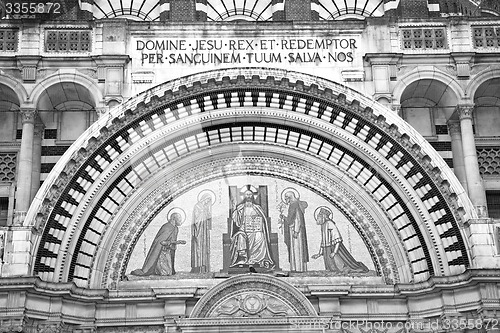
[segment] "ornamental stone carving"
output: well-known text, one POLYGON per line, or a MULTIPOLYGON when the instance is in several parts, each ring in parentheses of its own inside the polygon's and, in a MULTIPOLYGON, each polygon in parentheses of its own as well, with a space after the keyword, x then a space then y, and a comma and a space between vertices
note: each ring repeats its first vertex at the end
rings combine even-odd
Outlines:
POLYGON ((316 311, 308 299, 301 292, 291 285, 278 278, 262 274, 247 274, 233 277, 223 282, 209 290, 196 304, 191 314, 190 318, 238 317, 252 317, 265 318, 289 316, 300 316, 317 317, 316 311))
POLYGON ((467 119, 472 119, 473 112, 474 108, 474 105, 457 105, 456 110, 458 114, 460 120, 467 119))
POLYGON ((461 131, 460 122, 456 121, 448 121, 447 123, 449 132, 451 136, 452 135, 456 134, 460 135, 461 131))
POLYGON ((22 122, 22 124, 29 123, 33 123, 34 125, 37 115, 37 110, 32 108, 21 108, 20 111, 22 122))

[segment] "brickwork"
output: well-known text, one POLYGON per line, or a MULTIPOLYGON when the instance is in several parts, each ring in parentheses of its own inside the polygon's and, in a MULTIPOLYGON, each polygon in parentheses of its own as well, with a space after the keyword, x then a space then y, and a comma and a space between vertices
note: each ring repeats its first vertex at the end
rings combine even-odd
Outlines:
POLYGON ((285 12, 283 9, 284 5, 283 0, 274 0, 272 1, 273 9, 273 18, 272 16, 273 21, 284 21, 285 19, 285 12))
POLYGON ((400 4, 403 18, 426 18, 429 16, 428 7, 428 0, 402 0, 400 4))
POLYGON ((177 22, 191 22, 196 21, 195 8, 195 0, 170 0, 170 21, 177 22))
POLYGON ((285 16, 286 20, 297 21, 302 21, 311 20, 311 4, 310 0, 287 0, 285 3, 285 16))

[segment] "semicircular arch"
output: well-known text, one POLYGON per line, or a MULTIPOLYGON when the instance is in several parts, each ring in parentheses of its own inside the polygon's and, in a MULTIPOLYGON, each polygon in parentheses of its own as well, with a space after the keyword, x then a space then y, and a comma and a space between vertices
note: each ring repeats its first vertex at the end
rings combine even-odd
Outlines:
POLYGON ((500 78, 500 68, 491 69, 493 68, 487 68, 475 75, 471 80, 465 89, 465 95, 471 100, 473 100, 479 87, 486 82, 492 79, 500 78))
POLYGON ((12 90, 17 96, 18 102, 21 105, 27 102, 28 98, 28 94, 25 88, 20 81, 17 80, 5 75, 0 74, 0 84, 6 86, 12 90))
POLYGON ((43 95, 46 90, 55 85, 67 82, 79 85, 88 90, 93 101, 95 107, 100 107, 103 103, 103 97, 102 93, 96 83, 91 79, 83 75, 75 73, 56 73, 52 75, 45 78, 36 85, 30 95, 30 99, 34 105, 38 105, 40 99, 43 95))
POLYGON ((260 302, 259 292, 263 294, 282 305, 288 316, 296 316, 317 317, 318 315, 312 304, 303 293, 290 284, 278 278, 262 274, 247 274, 230 278, 214 287, 201 297, 192 310, 190 318, 203 318, 216 317, 219 313, 220 308, 227 302, 234 298, 243 299, 242 308, 242 312, 247 312, 252 309, 245 309, 245 298, 251 297, 263 305, 258 307, 259 313, 265 317, 264 307, 266 302, 260 302))
POLYGON ((393 94, 393 100, 401 104, 401 99, 406 89, 412 84, 418 81, 423 80, 435 80, 449 87, 456 97, 457 101, 462 99, 465 95, 463 89, 455 79, 450 75, 436 69, 432 70, 420 69, 415 69, 406 75, 400 78, 394 89, 393 94))
MULTIPOLYGON (((231 143, 232 129, 240 128, 238 144, 250 143, 277 147, 286 162, 289 152, 297 150, 299 155, 324 167, 340 166, 343 173, 359 182, 391 219, 398 220, 401 237, 406 241, 406 252, 411 259, 414 271, 411 275, 419 281, 431 275, 442 275, 462 272, 469 264, 466 242, 461 226, 463 218, 473 217, 476 213, 451 170, 423 138, 398 117, 381 105, 353 91, 329 81, 294 72, 264 69, 244 70, 235 69, 209 72, 172 81, 154 88, 112 110, 109 117, 98 121, 66 152, 53 172, 44 183, 28 213, 26 224, 34 224, 44 230, 37 241, 33 272, 46 279, 61 281, 80 279, 77 283, 85 285, 90 281, 91 270, 78 265, 82 252, 93 253, 96 249, 82 249, 88 230, 103 229, 108 222, 102 222, 120 210, 134 186, 115 197, 122 181, 130 182, 126 175, 143 178, 145 170, 169 167, 177 152, 189 152, 231 143), (143 148, 160 139, 162 153, 143 148), (275 133, 274 137, 255 133, 256 128, 268 129, 275 133), (151 159, 155 153, 164 154, 161 164, 151 159), (279 132, 295 141, 278 142, 279 132), (186 121, 196 119, 197 129, 186 127, 186 121), (364 153, 355 153, 359 147, 364 153), (124 165, 116 165, 121 160, 124 165)), ((98 232, 92 237, 105 237, 98 232)), ((197 163, 187 157, 184 161, 197 163)))

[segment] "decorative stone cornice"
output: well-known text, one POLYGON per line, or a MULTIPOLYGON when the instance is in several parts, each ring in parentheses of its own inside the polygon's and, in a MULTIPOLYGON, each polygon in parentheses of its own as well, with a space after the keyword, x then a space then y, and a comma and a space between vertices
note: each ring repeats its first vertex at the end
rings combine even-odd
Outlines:
POLYGON ((459 104, 461 105, 457 105, 456 110, 460 120, 468 119, 472 119, 473 114, 474 106, 473 104, 459 104))
POLYGON ((22 122, 22 124, 29 123, 30 123, 34 124, 38 114, 37 110, 33 108, 21 108, 20 111, 22 122))

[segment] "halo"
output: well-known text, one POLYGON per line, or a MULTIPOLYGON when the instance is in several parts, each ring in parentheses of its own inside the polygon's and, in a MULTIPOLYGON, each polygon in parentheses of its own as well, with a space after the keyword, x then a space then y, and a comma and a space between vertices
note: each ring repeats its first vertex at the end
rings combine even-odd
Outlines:
POLYGON ((334 217, 333 216, 333 213, 331 209, 329 207, 325 206, 319 206, 319 208, 318 206, 314 212, 314 216, 315 220, 317 220, 319 213, 321 209, 325 209, 329 211, 330 213, 330 218, 334 217))
POLYGON ((295 188, 289 187, 283 190, 281 194, 281 198, 283 202, 286 202, 285 198, 285 194, 288 192, 290 192, 294 193, 295 197, 298 199, 300 199, 300 194, 295 188))
POLYGON ((175 208, 170 209, 167 215, 167 221, 169 221, 173 213, 179 213, 181 216, 181 222, 183 223, 186 219, 186 214, 183 209, 182 209, 178 207, 173 207, 175 208))
POLYGON ((197 201, 200 202, 202 197, 206 194, 209 194, 211 199, 211 205, 213 206, 215 204, 216 200, 216 196, 214 192, 208 189, 207 189, 200 191, 197 197, 197 201))
POLYGON ((252 185, 248 185, 250 184, 243 186, 240 191, 240 194, 243 195, 246 191, 250 191, 255 195, 259 194, 258 193, 258 190, 252 185))

